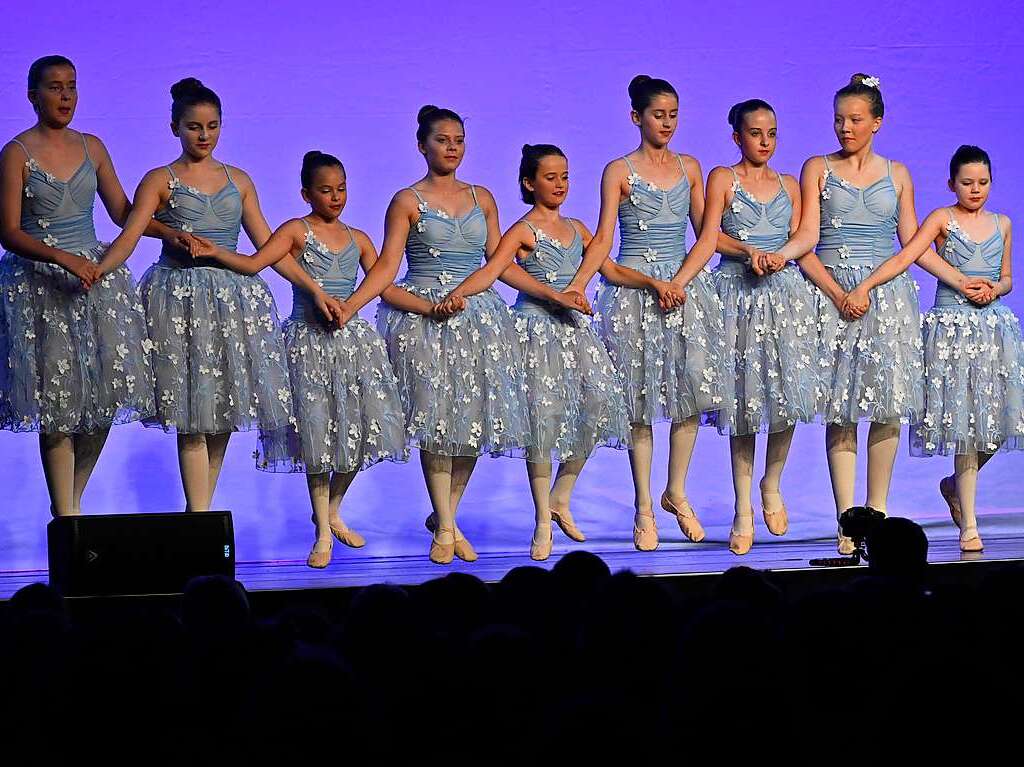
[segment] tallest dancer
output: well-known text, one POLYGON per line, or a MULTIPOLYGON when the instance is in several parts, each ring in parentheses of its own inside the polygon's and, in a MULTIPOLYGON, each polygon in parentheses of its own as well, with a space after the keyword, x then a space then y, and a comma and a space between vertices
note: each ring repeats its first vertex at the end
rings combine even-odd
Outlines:
POLYGON ((681 308, 659 287, 679 274, 686 252, 687 217, 699 237, 704 209, 702 169, 695 158, 674 152, 668 147, 678 125, 679 98, 675 89, 666 81, 638 74, 629 85, 632 121, 640 131, 640 144, 634 151, 607 164, 602 177, 600 219, 588 251, 610 252, 617 218, 620 229, 620 251, 616 263, 606 259, 600 269, 605 280, 595 309, 600 332, 624 380, 632 433, 631 466, 635 490, 634 546, 643 552, 655 549, 658 543, 650 486, 654 422, 671 420, 668 484, 660 502, 663 509, 674 514, 683 533, 692 541, 702 541, 705 533, 686 497, 685 482, 701 414, 721 406, 720 375, 724 334, 722 305, 709 272, 703 271, 687 286, 685 303, 681 308), (655 282, 650 285, 633 284, 635 271, 655 282), (658 290, 658 307, 650 289, 658 290))
MULTIPOLYGON (((867 505, 885 512, 901 424, 918 422, 924 410, 923 362, 919 304, 913 280, 905 273, 872 291, 870 307, 862 317, 842 319, 834 305, 838 297, 818 293, 818 314, 823 346, 823 395, 819 405, 826 425, 827 456, 837 515, 853 506, 859 421, 868 420, 867 505)), ((918 229, 911 176, 904 165, 875 154, 873 141, 883 121, 884 107, 878 78, 857 74, 834 95, 834 129, 841 148, 831 154, 807 159, 801 173, 801 224, 779 254, 788 261, 813 249, 843 291, 851 290, 894 253, 894 236, 903 244, 908 243, 918 229)), ((854 543, 839 532, 839 553, 852 553, 854 543)), ((918 263, 926 268, 936 266, 924 257, 918 263)))

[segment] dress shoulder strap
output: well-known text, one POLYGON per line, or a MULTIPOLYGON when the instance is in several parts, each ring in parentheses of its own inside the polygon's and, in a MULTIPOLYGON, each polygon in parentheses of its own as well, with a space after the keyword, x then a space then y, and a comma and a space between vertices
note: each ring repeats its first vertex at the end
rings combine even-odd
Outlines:
POLYGON ((91 156, 89 152, 86 134, 80 132, 80 136, 82 140, 85 157, 91 165, 93 162, 91 156))
POLYGON ((229 167, 226 163, 222 163, 223 168, 225 172, 227 179, 230 183, 234 184, 234 182, 229 171, 229 167))
POLYGON ((345 229, 349 236, 351 245, 357 245, 354 236, 351 229, 348 225, 344 223, 339 221, 345 229))
POLYGON ((526 225, 533 233, 535 237, 537 237, 538 231, 537 227, 533 223, 529 221, 524 219, 523 221, 526 225))
POLYGON ((479 206, 479 203, 474 185, 470 184, 469 186, 471 194, 473 198, 475 205, 479 206))
POLYGON ((302 222, 306 230, 307 234, 312 234, 312 229, 305 217, 301 217, 299 220, 302 222))
POLYGON ((418 190, 411 186, 407 188, 413 192, 417 199, 421 203, 426 204, 426 202, 418 190))
POLYGON ((891 178, 892 174, 891 170, 892 166, 892 162, 891 160, 887 158, 886 160, 887 166, 887 176, 891 178))
POLYGON ((831 171, 831 166, 828 159, 827 155, 822 155, 822 158, 825 166, 827 170, 831 171))
POLYGON ((168 166, 164 166, 173 181, 178 181, 178 179, 170 165, 166 165, 168 166))
POLYGON ((29 159, 32 159, 32 156, 26 145, 16 138, 13 138, 11 141, 21 147, 24 152, 29 159))
POLYGON ((623 156, 622 160, 623 159, 627 166, 631 174, 637 175, 636 169, 633 165, 628 156, 623 156))

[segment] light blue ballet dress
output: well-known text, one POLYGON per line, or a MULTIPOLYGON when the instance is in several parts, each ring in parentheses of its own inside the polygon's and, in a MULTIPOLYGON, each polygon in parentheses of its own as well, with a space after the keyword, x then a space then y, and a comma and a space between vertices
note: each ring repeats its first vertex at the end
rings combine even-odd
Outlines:
MULTIPOLYGON (((34 261, 6 251, 0 261, 0 429, 57 433, 91 433, 154 414, 153 379, 143 307, 127 266, 120 266, 86 291, 77 277, 54 264, 34 261)), ((109 246, 96 240, 92 211, 97 188, 96 171, 83 136, 84 160, 68 180, 62 181, 42 168, 18 140, 27 157, 28 178, 23 190, 20 225, 23 232, 52 247, 99 262, 109 246)))
MULTIPOLYGON (((984 306, 974 305, 948 285, 938 282, 934 307, 924 316, 925 407, 922 419, 911 431, 911 453, 919 456, 963 454, 976 451, 985 453, 1024 449, 1024 351, 1019 321, 1012 311, 998 299, 984 306)), ((947 236, 940 253, 945 260, 969 277, 983 277, 997 282, 1000 276, 1004 245, 998 214, 992 214, 996 232, 982 242, 973 242, 960 227, 951 212, 947 226, 947 236)))
MULTIPOLYGON (((921 321, 916 286, 908 274, 903 273, 891 281, 872 290, 870 307, 862 318, 849 322, 842 319, 833 303, 820 291, 815 291, 821 346, 822 396, 818 404, 824 422, 830 424, 854 424, 862 420, 893 424, 918 422, 924 405, 921 321)), ((887 175, 862 189, 834 174, 825 158, 825 179, 821 195, 821 222, 817 255, 844 291, 852 290, 893 254, 898 217, 898 200, 889 162, 887 175)))
MULTIPOLYGON (((406 434, 409 444, 438 455, 469 457, 483 455, 524 455, 530 437, 526 394, 520 362, 520 346, 508 307, 493 289, 466 298, 466 309, 445 320, 396 309, 381 301, 376 324, 388 347, 406 417, 406 434)), ((396 285, 432 303, 438 303, 482 264, 487 236, 485 216, 477 201, 475 187, 470 187, 475 205, 460 218, 430 207, 415 188, 420 213, 407 238, 406 251, 408 270, 396 285)))
MULTIPOLYGON (((367 467, 383 460, 407 461, 404 414, 384 342, 370 324, 356 315, 341 328, 328 324, 306 290, 293 285, 293 310, 283 329, 288 358, 295 422, 285 430, 261 430, 256 466, 262 470, 305 473, 348 472, 367 467)), ((305 246, 297 262, 329 295, 345 301, 353 292, 360 258, 360 249, 349 231, 349 243, 339 251, 331 250, 315 236, 306 219, 301 219, 306 228, 305 246)))
MULTIPOLYGON (((677 422, 721 408, 724 336, 723 309, 709 269, 705 269, 688 285, 686 304, 665 314, 658 306, 656 295, 647 290, 622 287, 601 282, 595 308, 595 323, 623 380, 630 423, 649 425, 666 420, 677 422)), ((624 158, 630 172, 629 180, 631 195, 619 205, 620 248, 617 263, 661 280, 669 281, 677 272, 686 253, 686 233, 691 189, 686 174, 669 190, 663 190, 641 178, 628 158, 624 158)))
MULTIPOLYGON (((739 435, 782 431, 800 422, 810 422, 816 417, 817 395, 820 385, 818 332, 813 292, 795 264, 791 263, 778 272, 759 277, 744 259, 723 256, 714 273, 719 294, 725 308, 725 335, 727 371, 723 377, 723 408, 710 416, 722 434, 739 435)), ((722 216, 721 229, 725 234, 767 252, 776 252, 788 239, 793 207, 779 174, 780 189, 769 202, 761 202, 742 187, 734 169, 731 199, 722 216)))
MULTIPOLYGON (((558 307, 521 291, 513 308, 515 329, 522 345, 523 365, 528 398, 531 441, 528 457, 530 461, 565 461, 586 459, 597 446, 628 448, 630 440, 630 424, 626 409, 622 383, 603 343, 587 317, 579 312, 558 307)), ((560 292, 568 286, 582 263, 583 241, 572 221, 573 239, 567 246, 529 222, 525 222, 534 234, 537 246, 520 264, 529 275, 560 292)))
MULTIPOLYGON (((284 345, 275 301, 265 282, 257 275, 241 275, 226 268, 214 259, 193 259, 165 243, 158 261, 147 270, 140 285, 154 352, 157 416, 145 424, 184 434, 211 434, 250 430, 260 427, 271 430, 288 425, 291 414, 291 399, 284 345)), ((199 235, 230 251, 236 250, 241 222, 243 200, 225 165, 226 184, 211 196, 184 184, 168 166, 169 203, 154 216, 170 227, 199 235)))

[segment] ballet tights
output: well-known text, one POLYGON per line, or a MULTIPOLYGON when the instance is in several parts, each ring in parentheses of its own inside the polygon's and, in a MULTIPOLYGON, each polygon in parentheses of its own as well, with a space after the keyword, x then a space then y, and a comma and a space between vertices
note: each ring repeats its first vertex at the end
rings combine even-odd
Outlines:
POLYGON ((332 541, 331 524, 340 529, 347 529, 339 513, 341 501, 358 471, 354 470, 349 472, 342 472, 307 474, 307 483, 310 499, 314 514, 317 533, 317 542, 314 551, 329 552, 332 541))
POLYGON ((179 464, 186 501, 186 511, 209 511, 213 495, 223 463, 230 436, 229 432, 220 434, 179 434, 177 440, 179 464))
MULTIPOLYGON (((730 450, 735 498, 733 530, 738 533, 745 534, 752 531, 753 523, 753 511, 751 497, 753 470, 755 455, 755 435, 744 435, 730 437, 730 450)), ((760 484, 761 493, 776 495, 780 493, 781 478, 794 433, 794 426, 781 431, 768 434, 764 474, 760 484)))
MULTIPOLYGON (((832 425, 826 427, 826 450, 837 515, 855 505, 854 497, 857 445, 857 424, 832 425)), ((867 505, 882 512, 887 509, 887 501, 900 434, 899 424, 871 423, 868 432, 867 505)))
POLYGON ((552 508, 571 520, 569 511, 570 497, 576 482, 585 464, 585 459, 560 462, 553 484, 551 479, 552 465, 550 461, 526 463, 528 476, 535 509, 535 539, 538 544, 547 541, 551 520, 551 512, 552 508))
POLYGON ((451 543, 453 533, 456 538, 463 538, 455 523, 456 512, 477 461, 476 457, 451 457, 420 450, 421 463, 433 512, 437 520, 437 531, 434 538, 440 543, 451 543))
POLYGON ((51 515, 57 516, 81 515, 81 502, 84 491, 97 462, 109 432, 104 430, 93 434, 44 433, 39 435, 39 445, 44 474, 51 503, 51 515))
MULTIPOLYGON (((653 433, 651 425, 633 424, 632 429, 633 445, 629 452, 631 469, 635 492, 636 524, 638 528, 645 529, 652 523, 653 503, 650 490, 650 479, 653 454, 653 433)), ((673 422, 670 429, 667 492, 671 500, 677 503, 686 500, 685 484, 697 434, 699 416, 694 416, 683 421, 673 422)))
POLYGON ((984 453, 973 452, 966 454, 957 454, 954 458, 954 474, 961 515, 961 530, 977 527, 976 512, 975 506, 978 472, 988 461, 992 457, 992 453, 984 453))

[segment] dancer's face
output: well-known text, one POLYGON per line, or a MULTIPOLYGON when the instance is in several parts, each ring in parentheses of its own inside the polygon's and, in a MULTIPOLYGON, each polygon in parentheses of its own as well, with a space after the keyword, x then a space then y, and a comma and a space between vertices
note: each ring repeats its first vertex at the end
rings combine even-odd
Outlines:
POLYGON ((66 65, 54 65, 46 68, 43 72, 38 87, 28 92, 28 97, 39 117, 40 121, 51 127, 66 127, 71 121, 74 115, 78 99, 76 76, 76 70, 66 65))
POLYGON ((881 127, 882 118, 871 115, 871 104, 869 100, 860 96, 847 96, 837 99, 834 105, 834 129, 843 151, 847 153, 855 153, 871 143, 873 136, 881 127))
POLYGON ((419 144, 419 149, 424 155, 429 168, 439 173, 446 174, 454 173, 461 163, 465 153, 465 134, 463 126, 457 120, 443 119, 435 122, 425 141, 419 144))
POLYGON ((961 165, 954 179, 949 182, 950 189, 956 194, 959 205, 964 208, 971 211, 979 210, 984 207, 990 194, 991 184, 991 173, 989 168, 985 163, 976 162, 961 165))
POLYGON ((631 118, 634 124, 639 127, 644 141, 658 148, 662 148, 668 145, 672 138, 678 125, 679 106, 677 97, 672 94, 657 94, 642 113, 631 112, 631 118))
POLYGON ((347 185, 345 173, 340 166, 323 166, 316 170, 309 188, 303 188, 302 193, 303 198, 310 204, 313 213, 327 220, 333 220, 339 217, 347 202, 347 185))
POLYGON ((740 131, 733 134, 733 139, 740 149, 743 156, 747 161, 755 165, 765 165, 774 154, 777 143, 777 123, 775 114, 771 111, 766 109, 759 109, 748 113, 743 118, 740 131))
POLYGON ((196 160, 200 160, 211 156, 218 142, 221 128, 221 113, 215 105, 201 103, 193 106, 186 110, 177 124, 172 124, 172 131, 180 140, 184 152, 196 160))
POLYGON ((537 171, 533 178, 524 178, 523 182, 527 189, 534 193, 536 203, 548 208, 557 208, 564 202, 569 190, 569 176, 567 159, 558 155, 549 155, 540 159, 537 171))

